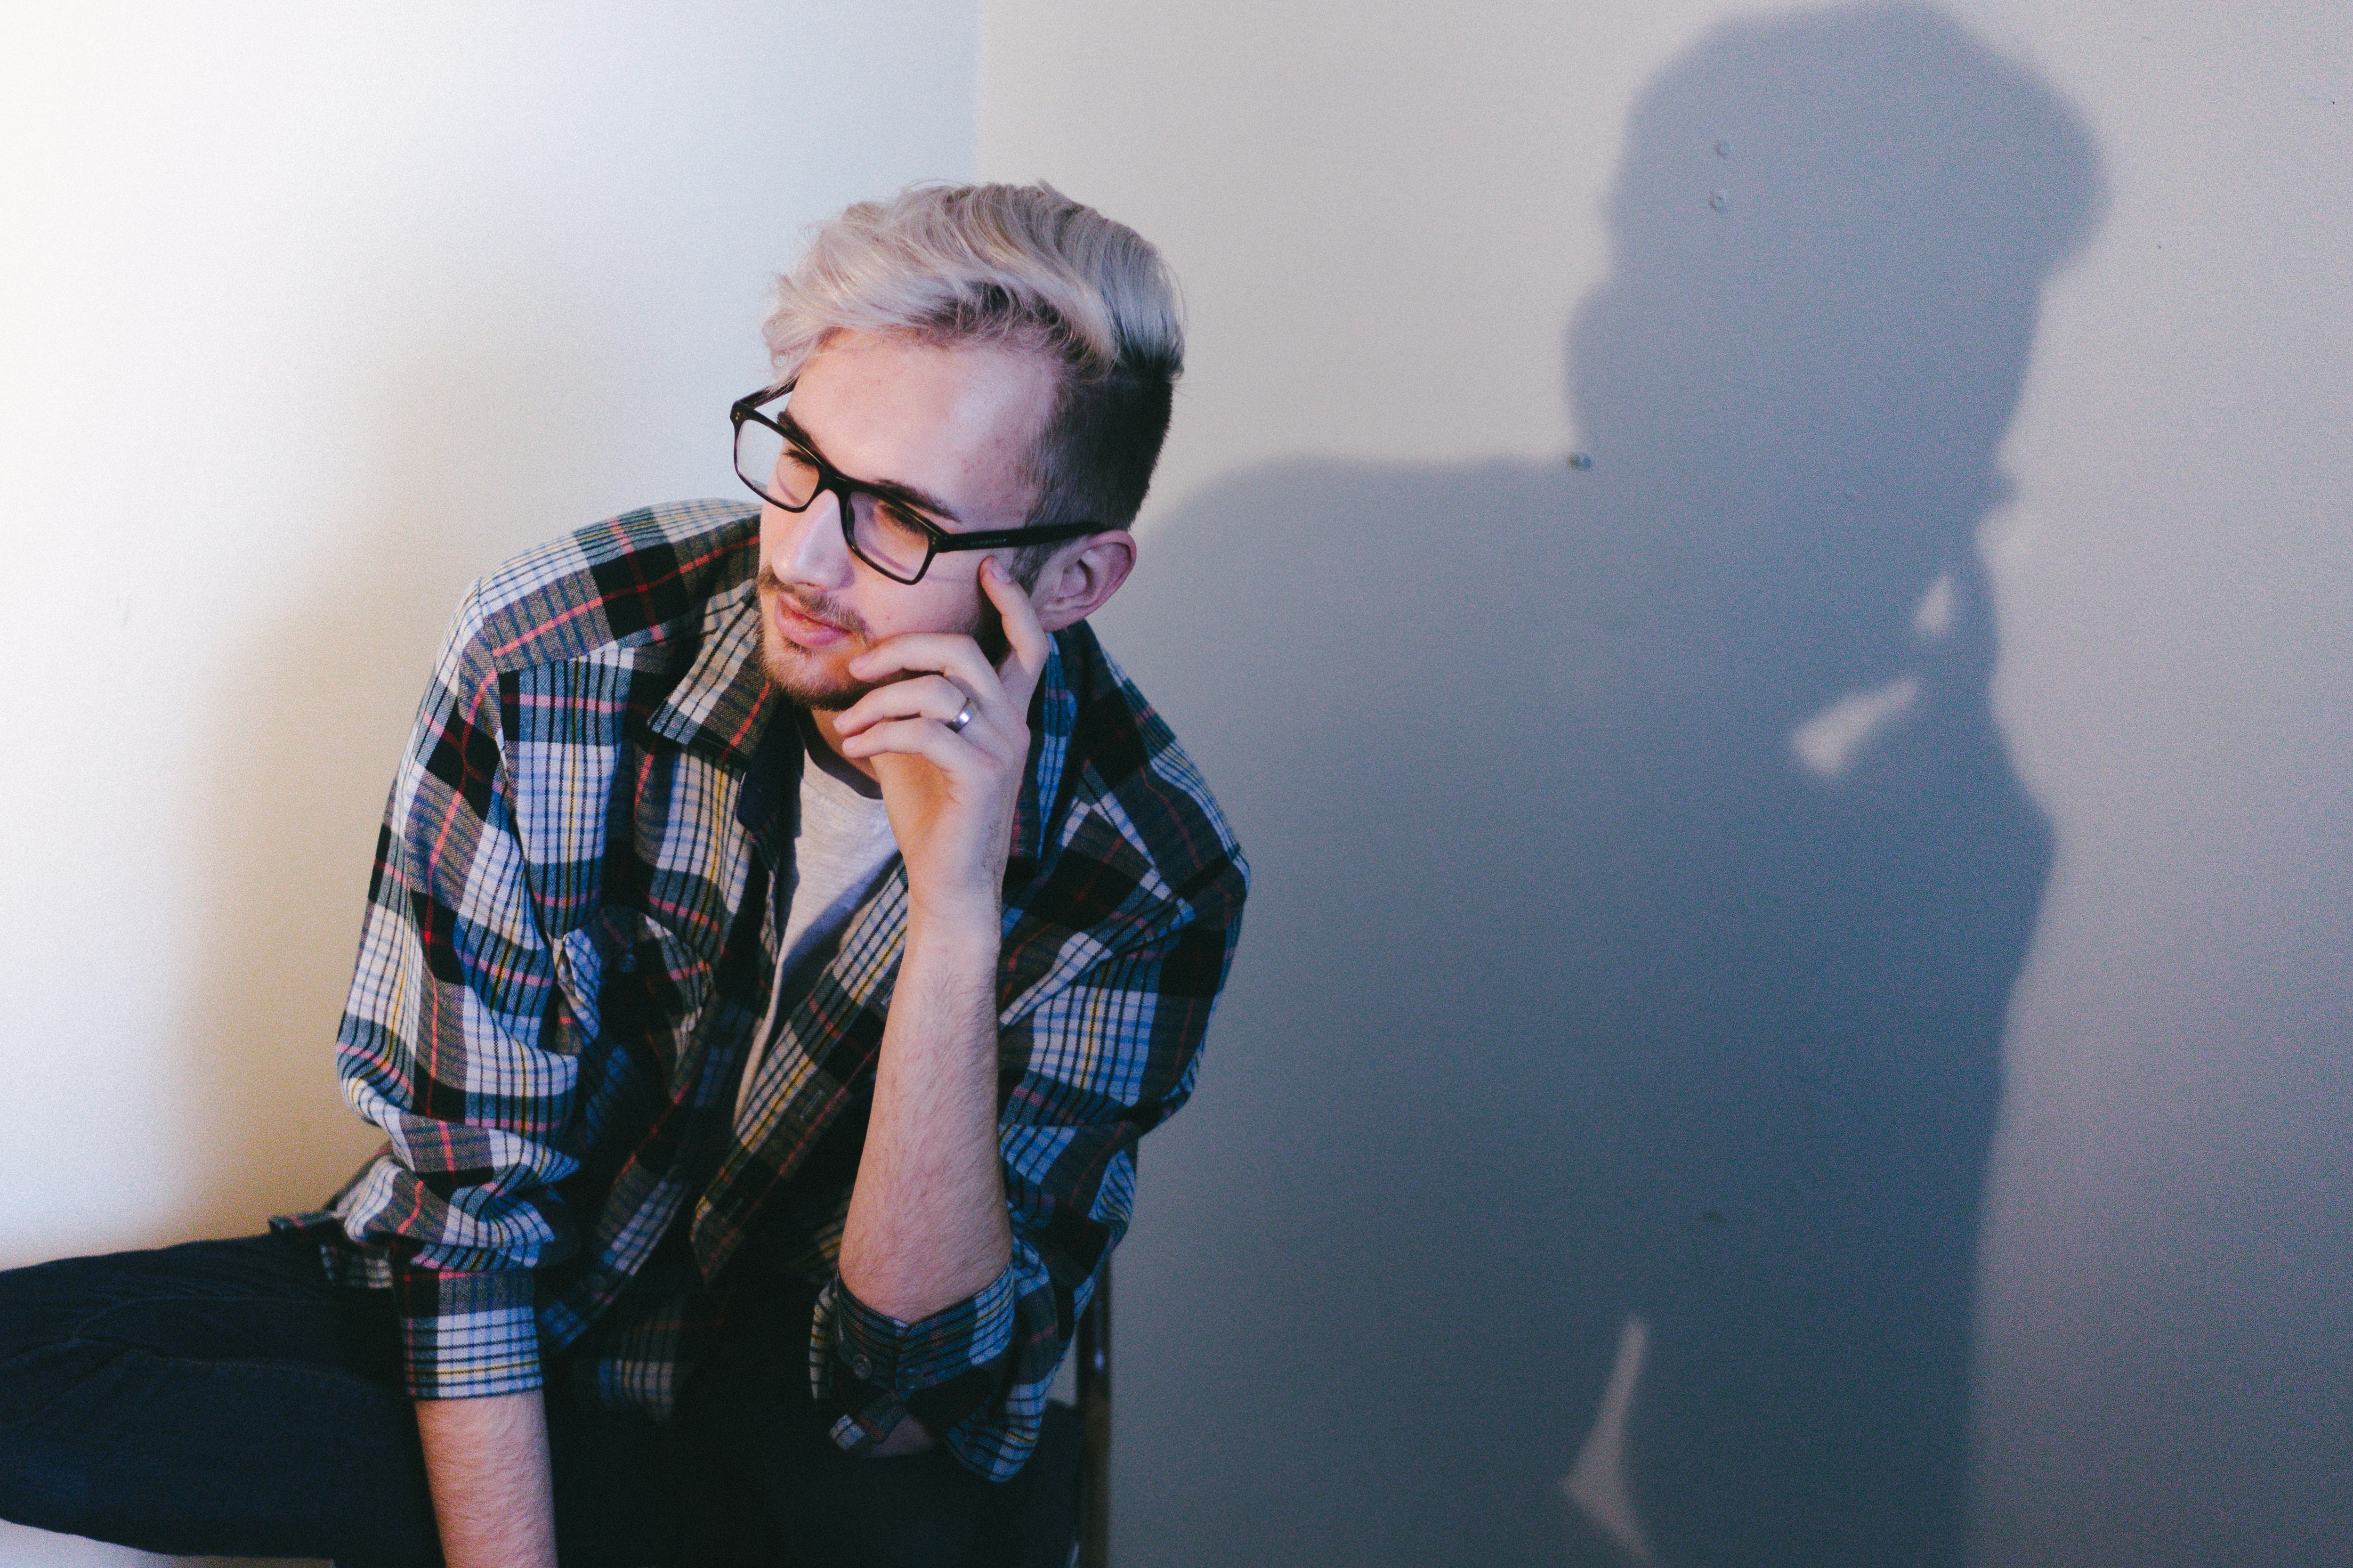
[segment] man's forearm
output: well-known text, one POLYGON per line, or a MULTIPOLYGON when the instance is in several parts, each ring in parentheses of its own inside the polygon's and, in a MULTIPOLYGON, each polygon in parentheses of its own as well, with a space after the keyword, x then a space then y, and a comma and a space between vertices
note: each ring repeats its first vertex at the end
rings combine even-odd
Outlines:
POLYGON ((556 1563, 549 1454, 542 1392, 416 1402, 417 1423, 447 1568, 554 1568, 556 1563))
MULTIPOLYGON (((902 1322, 926 1318, 974 1296, 1004 1274, 1013 1252, 998 1143, 997 992, 1002 913, 999 904, 1031 744, 1026 714, 1054 647, 1028 594, 998 560, 983 558, 977 584, 997 611, 1010 651, 993 664, 966 634, 910 633, 889 638, 850 660, 849 673, 873 686, 844 712, 820 717, 841 755, 879 780, 908 879, 905 943, 885 1023, 865 1142, 839 1254, 841 1283, 864 1306, 902 1322)), ((885 1436, 879 1453, 923 1439, 912 1419, 885 1436)))
POLYGON ((955 916, 913 913, 885 1028, 870 1122, 839 1256, 843 1282, 860 1302, 902 1321, 922 1318, 971 1296, 999 1276, 1010 1257, 1010 1237, 997 1142, 996 992, 998 931, 995 910, 976 908, 955 916))

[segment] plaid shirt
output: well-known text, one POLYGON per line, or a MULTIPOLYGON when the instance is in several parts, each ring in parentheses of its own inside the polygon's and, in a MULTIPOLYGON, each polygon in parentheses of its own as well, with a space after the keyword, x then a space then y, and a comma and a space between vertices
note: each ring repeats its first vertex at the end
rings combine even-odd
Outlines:
POLYGON ((337 1278, 398 1292, 409 1391, 418 1397, 478 1396, 541 1387, 543 1353, 564 1350, 577 1392, 601 1405, 667 1415, 723 1293, 711 1286, 749 1237, 785 1237, 780 1261, 820 1286, 810 1341, 812 1387, 837 1410, 836 1441, 864 1452, 911 1412, 971 1469, 1001 1479, 1017 1473, 1034 1444, 1048 1388, 1098 1272, 1132 1215, 1136 1139, 1184 1103, 1239 931, 1248 868, 1190 760, 1083 625, 1059 633, 1031 710, 1032 748, 1005 887, 999 992, 1000 1152, 1013 1239, 1008 1268, 970 1299, 909 1323, 858 1302, 835 1272, 848 1182, 793 1182, 828 1134, 862 1121, 906 930, 906 874, 896 864, 848 924, 832 962, 775 1033, 735 1121, 733 1095, 770 991, 794 827, 800 742, 758 668, 755 515, 727 502, 692 502, 627 514, 522 556, 470 591, 425 698, 382 827, 355 973, 338 1037, 346 1096, 390 1141, 326 1209, 278 1222, 318 1236, 337 1278))

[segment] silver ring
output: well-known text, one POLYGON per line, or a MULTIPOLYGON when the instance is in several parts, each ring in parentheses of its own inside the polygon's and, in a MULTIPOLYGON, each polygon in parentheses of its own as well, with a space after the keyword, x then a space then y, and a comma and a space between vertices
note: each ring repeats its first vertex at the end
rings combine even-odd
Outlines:
POLYGON ((961 733, 973 721, 976 715, 968 698, 954 719, 948 721, 947 726, 951 732, 961 733))

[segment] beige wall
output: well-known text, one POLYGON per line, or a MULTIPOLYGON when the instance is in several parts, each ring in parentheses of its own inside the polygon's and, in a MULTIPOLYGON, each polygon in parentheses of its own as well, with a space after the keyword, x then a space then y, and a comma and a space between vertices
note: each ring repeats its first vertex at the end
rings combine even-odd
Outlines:
MULTIPOLYGON (((1790 726, 1784 768, 1905 775, 1956 813, 2024 791, 1978 848, 2018 852, 1999 889, 2024 898, 2031 952, 1998 975, 2010 1005, 1968 1167, 1983 1235, 1947 1237, 1971 1259, 1975 1552, 1987 1563, 2322 1562, 2347 1539, 2348 1030, 2348 595, 2353 60, 2341 6, 1959 3, 1932 12, 1695 4, 1291 6, 984 4, 978 164, 988 177, 1047 177, 1160 240, 1188 291, 1194 351, 1137 579, 1106 628, 1231 805, 1260 871, 1254 919, 1196 1107, 1153 1142, 1124 1301, 1124 1561, 1536 1561, 1562 1543, 1606 1561, 1607 1510, 1564 1503, 1552 1481, 1604 1459, 1605 1374, 1637 1341, 1569 1318, 1613 1315, 1578 1247, 1623 1163, 1562 1177, 1547 1202, 1488 1205, 1452 1172, 1486 1165, 1499 1123, 1543 1152, 1510 1168, 1524 1190, 1584 1166, 1609 1118, 1572 1106, 1549 1131, 1459 1086, 1483 1079, 1551 1109, 1528 1059, 1570 1051, 1580 1007, 1678 1000, 1602 979, 1480 1019, 1517 956, 1488 921, 1576 926, 1546 899, 1620 886, 1574 866, 1514 900, 1329 863, 1358 851, 1367 812, 1442 837, 1472 802, 1497 801, 1522 840, 1460 849, 1493 876, 1577 833, 1546 795, 1632 810, 1591 737, 1649 744, 1668 723, 1592 716, 1706 639, 1645 620, 1694 604, 1736 621, 1743 578, 1789 597, 1845 582, 1836 539, 1800 572, 1771 542, 1788 518, 1897 537, 1904 507, 1945 506, 1957 549, 1852 563, 1856 589, 1789 658, 1786 680, 1714 716, 1790 726), (1901 145, 1820 141, 1803 108, 1715 156, 1706 90, 1744 114, 1781 89, 1731 67, 1808 29, 1860 37, 1951 22, 1989 107, 1949 158, 1913 135, 1912 105, 1822 100, 1901 145), (1989 169, 2089 238, 2019 266, 2022 339, 1921 352, 1909 384, 1836 356, 1914 342, 1907 321, 1987 283, 1971 247, 2022 222, 1989 169), (1767 265, 1843 273, 1829 339, 1730 302, 1742 272, 1688 260, 1748 222, 1767 265), (1901 407, 1883 437, 1840 435, 1910 489, 1815 475, 1804 419, 1901 407), (1539 586, 1516 595, 1454 562, 1482 521, 1519 541, 1539 586), (1816 176, 1887 207, 1883 233, 1836 213, 1810 238, 1798 208, 1816 176), (1678 152, 1637 147, 1629 118, 1652 91, 1678 152), (1590 538, 1510 531, 1546 510, 1600 521, 1590 538), (1388 1056, 1376 1019, 1439 1029, 1462 1033, 1388 1056), (1659 566, 1694 518, 1717 565, 1659 566), (1991 422, 1977 468, 1939 468, 1975 437, 1941 418, 1991 422), (1392 897, 1442 906, 1369 919, 1352 905, 1392 897), (1997 747, 1978 774, 1953 771, 1972 736, 1997 747), (2034 109, 2005 131, 2007 68, 2034 109), (1617 604, 1563 605, 1613 572, 1617 604), (1461 1363, 1470 1351, 1524 1356, 1515 1373, 1461 1363), (1415 1193, 1462 1197, 1424 1225, 1415 1193)), ((1633 1389, 1621 1501, 1738 1518, 1696 1448, 1643 1423, 1649 1392, 1711 1352, 1654 1326, 1633 1389)), ((1946 890, 1905 910, 1972 953, 1988 908, 1946 890)), ((1887 1132, 1942 1135, 1929 1100, 1893 1100, 1919 1121, 1887 1132)), ((1665 839, 1622 868, 1639 880, 1679 852, 1665 839)), ((1987 860, 1962 840, 1944 865, 1957 884, 1987 860)), ((1766 1331, 1720 1359, 1797 1351, 1766 1331)), ((1626 1114, 1686 1132, 1654 1100, 1626 1114)), ((1789 785, 1788 830, 1817 805, 1789 785)))
MULTIPOLYGON (((371 1143, 335 1094, 330 1054, 385 789, 437 642, 467 581, 523 545, 641 502, 728 491, 723 407, 765 374, 755 330, 769 272, 790 260, 802 226, 859 196, 971 168, 974 14, 961 5, 814 4, 340 7, 105 4, 17 9, 0 58, 0 443, 5 443, 8 765, 0 777, 8 891, 0 938, 0 1263, 240 1231, 329 1192, 371 1143)), ((121 1554, 0 1527, 0 1563, 119 1562, 121 1554)))

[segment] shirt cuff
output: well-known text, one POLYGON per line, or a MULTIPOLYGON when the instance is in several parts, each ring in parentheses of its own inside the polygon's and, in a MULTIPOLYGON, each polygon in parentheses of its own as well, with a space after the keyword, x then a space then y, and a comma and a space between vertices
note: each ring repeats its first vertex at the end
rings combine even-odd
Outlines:
POLYGON ((914 1321, 901 1321, 867 1306, 836 1276, 832 1369, 836 1393, 850 1417, 836 1426, 836 1441, 855 1452, 883 1437, 910 1405, 936 1432, 943 1418, 952 1421, 965 1414, 922 1396, 962 1381, 976 1394, 995 1382, 994 1377, 974 1378, 976 1373, 987 1373, 1008 1353, 1015 1328, 1017 1291, 1013 1267, 1009 1262, 1000 1275, 971 1297, 914 1321))
POLYGON ((535 1277, 530 1269, 474 1273, 438 1271, 410 1264, 394 1264, 394 1283, 401 1322, 405 1383, 409 1395, 418 1399, 466 1398, 533 1391, 543 1385, 534 1306, 535 1277))

